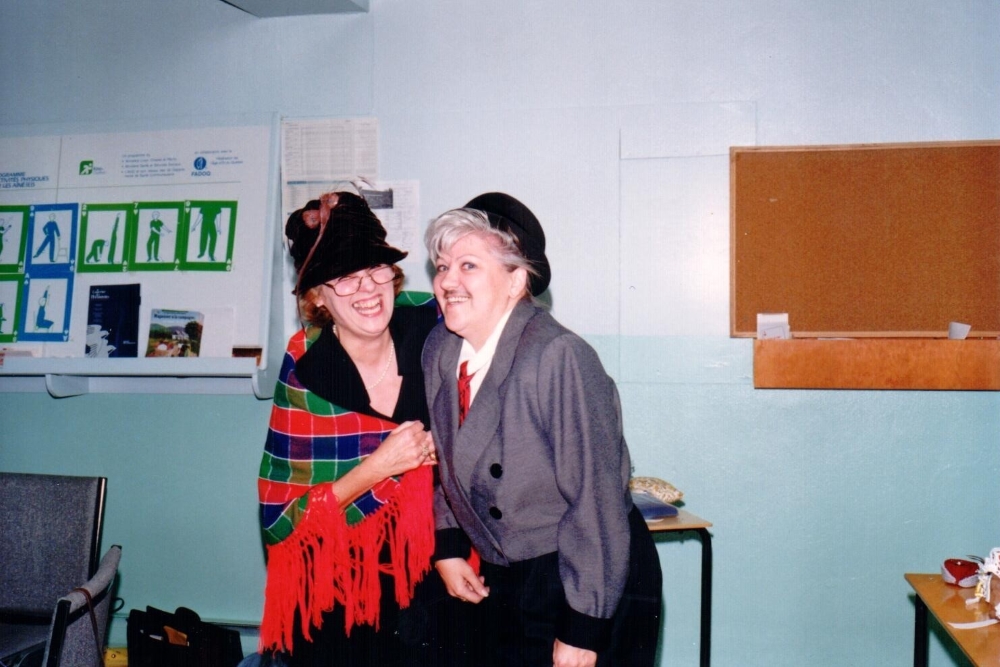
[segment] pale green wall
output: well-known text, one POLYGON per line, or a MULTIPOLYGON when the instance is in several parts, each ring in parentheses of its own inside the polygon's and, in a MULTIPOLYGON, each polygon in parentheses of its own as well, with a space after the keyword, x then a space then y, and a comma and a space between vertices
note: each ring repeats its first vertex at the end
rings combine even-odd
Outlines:
MULTIPOLYGON (((423 220, 486 189, 506 189, 530 203, 546 227, 555 275, 551 295, 555 315, 594 343, 621 388, 628 438, 638 472, 667 478, 685 491, 688 508, 716 523, 714 665, 898 665, 911 662, 913 606, 902 573, 935 570, 945 557, 984 553, 999 542, 1000 394, 961 392, 753 391, 751 341, 728 339, 728 192, 726 147, 731 143, 800 144, 1000 138, 1000 7, 992 0, 949 2, 653 1, 373 0, 369 14, 259 20, 216 0, 105 0, 0 2, 0 133, 194 125, 234 115, 378 116, 382 177, 420 180, 423 220)), ((111 479, 104 545, 123 544, 121 593, 128 607, 189 605, 207 617, 252 621, 259 613, 264 571, 255 515, 255 474, 270 405, 245 395, 103 394, 56 400, 40 393, 0 393, 0 470, 107 475, 111 479)), ((666 540, 660 545, 666 602, 663 665, 693 665, 697 662, 698 542, 666 540)), ((932 666, 963 665, 934 639, 932 666)), ((426 286, 417 251, 409 272, 416 287, 426 286)), ((123 642, 125 621, 117 619, 111 637, 123 642)))

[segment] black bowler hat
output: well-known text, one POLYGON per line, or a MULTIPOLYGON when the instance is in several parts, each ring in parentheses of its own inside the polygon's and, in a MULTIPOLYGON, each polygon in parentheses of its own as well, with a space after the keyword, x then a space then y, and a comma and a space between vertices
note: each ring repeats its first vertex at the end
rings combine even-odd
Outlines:
POLYGON ((513 197, 504 193, 493 192, 480 195, 467 202, 465 208, 483 211, 487 216, 492 227, 512 233, 517 240, 522 254, 532 264, 538 275, 529 275, 529 286, 532 296, 538 296, 546 290, 551 280, 551 269, 545 253, 545 236, 539 221, 525 205, 513 197))
POLYGON ((303 211, 320 209, 320 201, 314 200, 290 215, 285 227, 285 234, 289 241, 289 250, 299 277, 295 292, 300 295, 313 287, 360 270, 383 264, 394 265, 409 254, 385 243, 387 232, 362 197, 348 192, 339 192, 337 204, 331 209, 329 220, 325 226, 310 227, 304 222, 303 211))

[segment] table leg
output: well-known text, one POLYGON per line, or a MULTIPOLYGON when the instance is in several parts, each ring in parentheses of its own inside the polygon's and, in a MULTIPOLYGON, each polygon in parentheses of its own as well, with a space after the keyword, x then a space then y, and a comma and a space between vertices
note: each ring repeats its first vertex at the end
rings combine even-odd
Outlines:
POLYGON ((702 543, 701 584, 700 652, 700 667, 710 667, 712 607, 712 591, 713 557, 711 535, 705 527, 696 530, 700 537, 702 543))
POLYGON ((928 663, 928 647, 929 643, 928 620, 928 610, 926 605, 922 600, 918 594, 915 598, 915 618, 914 641, 914 667, 927 667, 928 663))

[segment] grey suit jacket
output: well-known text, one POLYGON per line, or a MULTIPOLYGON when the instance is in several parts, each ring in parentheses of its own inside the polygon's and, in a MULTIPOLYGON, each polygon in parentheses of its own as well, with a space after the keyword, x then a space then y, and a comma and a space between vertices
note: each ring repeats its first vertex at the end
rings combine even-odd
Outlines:
POLYGON ((627 577, 630 535, 627 517, 632 505, 628 489, 631 462, 622 433, 620 405, 616 388, 591 346, 536 306, 523 301, 515 307, 501 335, 494 358, 462 426, 459 430, 456 372, 462 340, 440 324, 430 334, 423 350, 423 365, 432 430, 439 456, 440 487, 434 499, 437 529, 461 528, 486 562, 503 565, 558 551, 560 574, 571 610, 598 619, 610 619, 618 605, 627 577))

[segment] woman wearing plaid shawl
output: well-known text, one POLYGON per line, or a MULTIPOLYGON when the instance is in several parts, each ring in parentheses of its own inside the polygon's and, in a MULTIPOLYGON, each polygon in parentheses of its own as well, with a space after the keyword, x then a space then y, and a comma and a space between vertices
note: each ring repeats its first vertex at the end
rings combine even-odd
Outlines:
POLYGON ((330 193, 289 216, 285 231, 298 276, 295 292, 306 327, 290 339, 277 386, 259 479, 262 529, 269 561, 260 647, 287 653, 292 665, 380 665, 427 664, 427 608, 419 604, 433 549, 432 470, 436 458, 423 391, 420 355, 424 340, 438 320, 438 310, 428 294, 421 299, 400 291, 403 273, 395 264, 407 255, 386 243, 386 231, 362 198, 351 193, 330 193), (417 597, 417 613, 404 612, 417 597))

